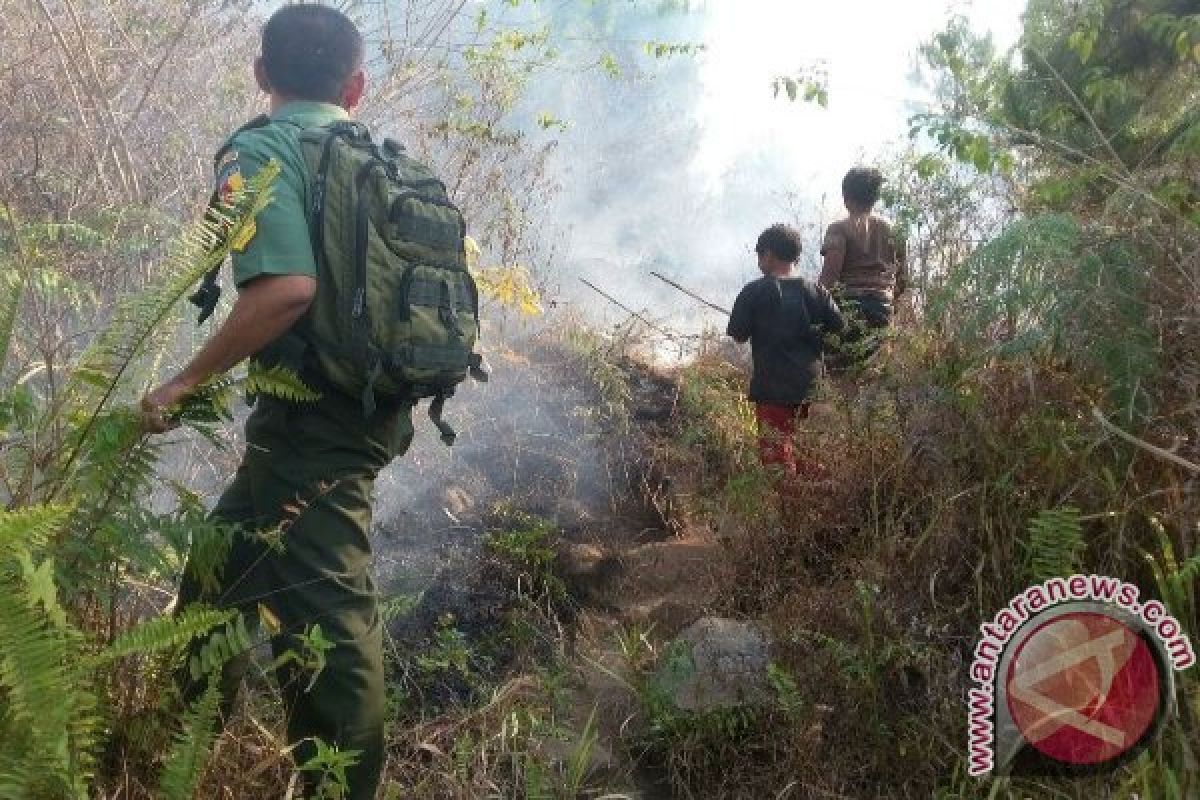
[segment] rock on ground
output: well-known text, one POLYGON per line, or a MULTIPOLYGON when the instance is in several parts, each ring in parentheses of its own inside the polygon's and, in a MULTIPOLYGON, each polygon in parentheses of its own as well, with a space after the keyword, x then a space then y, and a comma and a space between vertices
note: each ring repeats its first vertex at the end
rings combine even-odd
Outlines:
POLYGON ((692 624, 676 640, 681 652, 690 652, 690 668, 680 669, 678 664, 668 663, 663 669, 676 672, 674 676, 659 675, 671 683, 671 693, 677 708, 690 711, 701 711, 763 702, 768 693, 767 672, 770 646, 767 638, 759 628, 747 622, 715 617, 705 617, 692 624))

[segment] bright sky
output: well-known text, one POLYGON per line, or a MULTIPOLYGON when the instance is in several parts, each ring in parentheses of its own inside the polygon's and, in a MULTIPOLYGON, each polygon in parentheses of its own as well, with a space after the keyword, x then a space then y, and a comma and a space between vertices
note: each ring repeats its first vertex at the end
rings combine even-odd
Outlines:
POLYGON ((1025 0, 833 0, 718 0, 709 4, 712 22, 704 37, 708 50, 701 66, 705 91, 699 113, 706 134, 693 166, 711 186, 740 155, 767 150, 786 162, 786 172, 798 185, 811 187, 806 194, 821 196, 824 186, 840 207, 839 180, 847 167, 864 154, 876 154, 905 136, 912 102, 921 100, 917 89, 910 82, 915 51, 957 12, 970 17, 974 31, 990 30, 1001 50, 1015 43, 1025 0), (828 61, 830 102, 828 110, 772 99, 768 85, 772 75, 796 74, 801 67, 818 60, 828 61))

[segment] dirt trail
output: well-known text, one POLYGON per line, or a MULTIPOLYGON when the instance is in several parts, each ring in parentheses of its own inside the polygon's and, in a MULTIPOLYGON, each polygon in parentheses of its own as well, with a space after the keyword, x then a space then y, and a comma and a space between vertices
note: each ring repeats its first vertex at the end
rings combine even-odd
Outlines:
POLYGON ((418 417, 415 447, 380 479, 377 499, 376 547, 385 594, 420 595, 419 605, 392 629, 419 648, 441 618, 450 613, 468 637, 494 632, 506 600, 488 578, 489 566, 481 534, 495 527, 495 508, 510 509, 549 521, 560 534, 554 569, 571 594, 567 729, 582 734, 595 709, 596 742, 591 759, 594 772, 587 785, 606 785, 616 797, 646 800, 669 797, 626 756, 631 725, 636 726, 637 698, 626 680, 631 663, 620 642, 641 637, 661 645, 712 609, 723 551, 711 532, 684 519, 670 476, 660 474, 653 453, 672 432, 679 390, 673 381, 635 364, 622 364, 617 383, 624 386, 625 425, 603 412, 606 400, 592 387, 597 379, 574 356, 553 348, 509 354, 488 385, 463 390, 455 405, 462 407, 460 441, 451 452, 436 442, 418 417))
POLYGON ((574 730, 583 730, 594 710, 599 741, 591 763, 614 781, 612 789, 633 800, 669 800, 670 792, 626 757, 629 731, 638 724, 637 698, 627 680, 631 667, 630 640, 640 638, 657 646, 669 641, 693 622, 713 612, 722 560, 722 546, 711 530, 692 523, 676 512, 680 505, 670 476, 661 474, 647 454, 662 437, 670 435, 679 392, 672 381, 639 367, 628 367, 631 395, 632 441, 647 449, 641 453, 638 503, 643 506, 643 514, 631 516, 628 511, 601 515, 570 537, 560 558, 560 570, 582 600, 573 655, 574 687, 572 701, 574 730))

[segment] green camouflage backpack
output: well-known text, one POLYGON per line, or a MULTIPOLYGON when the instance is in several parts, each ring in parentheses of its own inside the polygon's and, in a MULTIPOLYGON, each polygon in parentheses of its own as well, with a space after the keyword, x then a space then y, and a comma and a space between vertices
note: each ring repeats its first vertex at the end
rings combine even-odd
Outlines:
MULTIPOLYGON (((468 374, 483 382, 488 378, 474 349, 479 333, 478 291, 465 263, 465 220, 448 198, 444 184, 424 165, 405 155, 403 148, 390 139, 377 146, 363 125, 343 120, 328 126, 303 130, 298 134, 310 181, 309 227, 318 267, 317 293, 305 317, 275 345, 270 359, 294 367, 282 353, 296 349, 290 339, 299 338, 308 363, 335 389, 362 398, 364 414, 373 414, 378 401, 432 399, 428 412, 446 444, 454 444, 455 432, 441 418, 444 403, 468 374)), ((191 301, 210 313, 219 295, 214 270, 191 301)))
POLYGON ((473 351, 479 335, 478 292, 465 261, 465 219, 449 199, 444 185, 427 167, 404 154, 403 148, 390 139, 377 146, 364 126, 346 121, 301 132, 300 143, 311 178, 310 229, 319 272, 316 298, 297 330, 312 348, 320 373, 339 389, 363 398, 364 413, 373 413, 377 398, 432 399, 430 415, 448 445, 453 443, 454 431, 441 420, 442 406, 468 374, 485 381, 480 356, 473 351))

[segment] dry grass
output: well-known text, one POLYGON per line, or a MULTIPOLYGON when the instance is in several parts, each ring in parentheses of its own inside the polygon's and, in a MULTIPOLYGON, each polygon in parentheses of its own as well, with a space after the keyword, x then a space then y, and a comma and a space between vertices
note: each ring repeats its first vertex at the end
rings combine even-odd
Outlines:
MULTIPOLYGON (((697 794, 714 779, 704 770, 672 770, 679 796, 764 797, 797 786, 807 787, 798 796, 899 797, 929 796, 939 787, 968 797, 986 785, 961 781, 964 744, 966 671, 978 624, 1030 582, 1027 527, 1037 513, 1069 503, 1084 510, 1086 551, 1081 566, 1155 587, 1141 551, 1155 551, 1151 514, 1163 519, 1177 548, 1186 546, 1185 489, 1161 464, 1114 442, 1088 416, 1097 392, 1063 364, 1027 359, 997 360, 955 375, 955 354, 926 334, 899 336, 871 371, 839 389, 832 387, 797 436, 797 447, 825 465, 826 479, 802 481, 794 488, 800 499, 779 515, 770 487, 753 462, 753 429, 740 399, 741 375, 726 363, 702 360, 679 371, 684 398, 669 470, 722 531, 731 568, 721 596, 729 615, 764 619, 776 636, 778 663, 791 673, 807 703, 834 709, 815 737, 800 742, 774 725, 739 732, 740 756, 735 757, 724 740, 687 735, 671 737, 672 758, 693 764, 724 763, 726 775, 752 776, 757 793, 697 794), (790 745, 757 750, 758 742, 790 745)), ((1124 774, 1130 780, 1148 767, 1140 762, 1124 774)), ((1047 786, 1022 796, 1058 796, 1047 786)), ((1184 774, 1186 763, 1174 758, 1164 762, 1184 774)), ((1184 625, 1196 631, 1194 615, 1184 625)))

